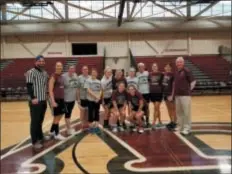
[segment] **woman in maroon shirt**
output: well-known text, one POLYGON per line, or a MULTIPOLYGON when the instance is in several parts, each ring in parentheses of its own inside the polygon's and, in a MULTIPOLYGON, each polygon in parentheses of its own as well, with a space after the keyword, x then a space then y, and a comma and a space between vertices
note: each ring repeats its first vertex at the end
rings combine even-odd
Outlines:
POLYGON ((176 128, 176 118, 175 107, 174 100, 169 100, 173 97, 169 97, 173 94, 172 93, 174 78, 174 73, 172 72, 172 68, 170 64, 168 62, 164 68, 165 72, 162 74, 164 74, 162 83, 163 87, 163 93, 164 101, 165 101, 168 112, 170 119, 171 122, 167 125, 167 128, 171 130, 176 128))
POLYGON ((152 101, 154 105, 154 118, 152 126, 154 130, 157 127, 161 127, 162 125, 161 119, 160 116, 160 105, 163 97, 162 90, 162 85, 163 73, 158 70, 158 66, 155 62, 152 66, 152 71, 149 75, 150 93, 150 101, 152 101), (159 122, 156 126, 156 121, 158 119, 159 122))
POLYGON ((64 95, 64 82, 62 76, 63 65, 61 62, 57 62, 55 66, 55 73, 52 74, 50 79, 49 82, 49 90, 50 104, 52 112, 54 117, 52 127, 51 125, 50 136, 51 136, 58 140, 64 140, 65 138, 59 132, 59 123, 61 119, 65 112, 64 95))
POLYGON ((110 107, 110 123, 113 132, 117 132, 118 131, 117 127, 119 126, 120 131, 124 131, 125 127, 126 127, 125 124, 126 111, 126 107, 128 102, 128 94, 125 85, 125 83, 121 82, 118 85, 118 86, 117 90, 114 91, 112 95, 112 103, 110 107), (120 124, 118 126, 117 123, 118 119, 120 122, 120 124))
POLYGON ((124 83, 126 88, 127 86, 127 81, 123 74, 123 71, 119 69, 120 70, 116 70, 115 75, 112 79, 112 84, 113 90, 117 90, 119 83, 124 83))
POLYGON ((133 85, 129 85, 128 89, 129 93, 129 98, 128 96, 130 114, 128 118, 129 121, 133 124, 138 126, 136 130, 135 128, 134 130, 140 132, 138 133, 143 133, 144 131, 143 125, 143 121, 142 119, 147 109, 147 106, 145 101, 141 93, 137 91, 136 87, 133 85))

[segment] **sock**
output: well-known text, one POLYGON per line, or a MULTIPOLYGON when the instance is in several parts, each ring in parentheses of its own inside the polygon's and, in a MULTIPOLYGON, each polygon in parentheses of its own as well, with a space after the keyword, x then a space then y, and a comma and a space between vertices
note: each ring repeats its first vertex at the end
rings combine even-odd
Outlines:
POLYGON ((55 131, 55 124, 53 123, 50 130, 51 133, 55 131))
POLYGON ((120 123, 118 119, 117 124, 117 126, 120 127, 120 123))
POLYGON ((146 116, 146 123, 149 124, 149 118, 150 117, 146 116))
POLYGON ((58 135, 59 133, 59 124, 55 124, 55 134, 58 135))
POLYGON ((108 126, 109 124, 109 120, 104 120, 104 126, 108 126))

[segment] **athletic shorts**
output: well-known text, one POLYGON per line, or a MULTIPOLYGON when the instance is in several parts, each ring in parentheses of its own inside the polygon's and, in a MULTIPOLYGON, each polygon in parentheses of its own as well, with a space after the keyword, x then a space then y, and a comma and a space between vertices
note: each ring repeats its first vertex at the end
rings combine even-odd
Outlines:
POLYGON ((150 100, 153 102, 161 102, 163 98, 163 97, 162 93, 151 93, 150 96, 150 100))
POLYGON ((104 101, 104 105, 110 106, 111 104, 111 100, 113 99, 109 98, 105 98, 103 99, 104 101))
POLYGON ((143 97, 146 102, 149 103, 150 101, 150 95, 148 94, 142 94, 143 97))
POLYGON ((88 107, 88 100, 86 99, 84 100, 80 100, 80 103, 81 107, 85 107, 83 108, 88 107))
MULTIPOLYGON (((139 106, 132 106, 132 111, 138 112, 139 108, 139 106)), ((146 112, 146 107, 145 105, 142 109, 142 111, 146 112)))
POLYGON ((55 99, 55 103, 56 102, 58 106, 53 108, 52 107, 53 116, 58 116, 62 115, 66 113, 66 109, 64 99, 55 99))
POLYGON ((70 118, 72 113, 73 108, 75 104, 75 101, 71 102, 65 102, 66 112, 65 114, 65 118, 70 118))

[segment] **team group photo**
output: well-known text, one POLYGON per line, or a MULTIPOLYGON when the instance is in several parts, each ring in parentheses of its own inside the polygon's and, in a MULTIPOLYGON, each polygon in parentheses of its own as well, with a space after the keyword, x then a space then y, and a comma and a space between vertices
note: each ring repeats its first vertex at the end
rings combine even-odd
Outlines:
POLYGON ((0 144, 1 174, 231 174, 231 140, 232 130, 231 121, 232 61, 231 38, 231 0, 42 0, 0 0, 1 39, 0 64, 1 139, 0 144))

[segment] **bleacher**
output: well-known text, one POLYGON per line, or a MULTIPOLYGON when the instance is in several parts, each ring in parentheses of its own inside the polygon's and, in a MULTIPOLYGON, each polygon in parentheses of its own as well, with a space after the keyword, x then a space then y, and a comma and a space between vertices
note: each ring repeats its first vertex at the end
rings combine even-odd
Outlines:
POLYGON ((5 68, 14 61, 12 60, 3 60, 5 59, 1 60, 0 67, 1 72, 4 68, 5 68))
POLYGON ((229 73, 231 69, 231 64, 228 62, 223 58, 219 56, 203 56, 205 57, 199 56, 192 56, 188 58, 191 62, 197 66, 206 74, 216 81, 223 82, 227 82, 230 80, 229 77, 229 73))

